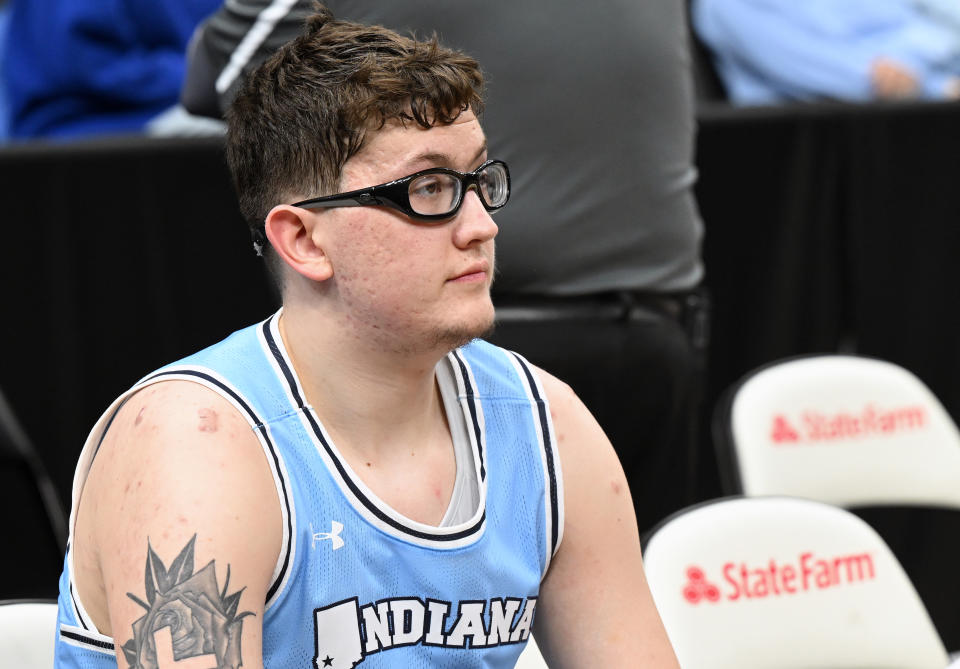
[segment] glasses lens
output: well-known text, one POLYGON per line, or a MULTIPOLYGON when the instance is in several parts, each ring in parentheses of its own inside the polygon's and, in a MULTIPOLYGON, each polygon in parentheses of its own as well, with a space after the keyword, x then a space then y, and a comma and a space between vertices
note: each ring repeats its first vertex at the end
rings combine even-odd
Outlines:
POLYGON ((509 197, 509 181, 506 169, 504 165, 499 163, 493 163, 485 168, 479 175, 479 179, 480 189, 487 206, 495 208, 503 206, 507 201, 509 197))
POLYGON ((423 175, 412 180, 409 185, 408 191, 410 206, 416 213, 428 215, 441 215, 451 212, 456 206, 460 198, 461 182, 454 176, 441 173, 423 175))

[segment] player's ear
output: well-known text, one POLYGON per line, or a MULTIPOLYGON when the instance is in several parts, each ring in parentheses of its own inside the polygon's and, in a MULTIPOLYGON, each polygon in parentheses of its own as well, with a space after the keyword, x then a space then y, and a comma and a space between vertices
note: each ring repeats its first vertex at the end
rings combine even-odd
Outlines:
POLYGON ((316 234, 319 215, 307 209, 285 205, 277 205, 268 214, 265 220, 265 233, 272 246, 283 261, 304 277, 317 281, 328 280, 333 274, 333 268, 320 240, 322 236, 316 234))

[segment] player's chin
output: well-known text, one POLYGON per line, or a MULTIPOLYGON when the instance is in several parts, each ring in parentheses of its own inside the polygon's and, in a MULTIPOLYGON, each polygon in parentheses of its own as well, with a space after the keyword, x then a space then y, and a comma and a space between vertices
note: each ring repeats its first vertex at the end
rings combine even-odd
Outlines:
POLYGON ((438 333, 438 343, 451 350, 465 345, 476 339, 485 337, 491 334, 494 328, 494 311, 491 303, 489 311, 482 314, 476 314, 468 319, 464 319, 457 323, 449 325, 438 333))

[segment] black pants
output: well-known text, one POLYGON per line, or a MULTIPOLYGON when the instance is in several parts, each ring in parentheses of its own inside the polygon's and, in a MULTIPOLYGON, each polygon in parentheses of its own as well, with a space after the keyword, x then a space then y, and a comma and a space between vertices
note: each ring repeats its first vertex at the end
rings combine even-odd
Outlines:
POLYGON ((670 513, 698 500, 699 472, 705 466, 714 468, 714 457, 701 444, 701 400, 705 383, 708 307, 705 295, 700 291, 679 294, 659 295, 622 292, 574 298, 495 296, 498 323, 491 342, 517 352, 569 384, 592 412, 612 442, 629 480, 641 534, 670 513))

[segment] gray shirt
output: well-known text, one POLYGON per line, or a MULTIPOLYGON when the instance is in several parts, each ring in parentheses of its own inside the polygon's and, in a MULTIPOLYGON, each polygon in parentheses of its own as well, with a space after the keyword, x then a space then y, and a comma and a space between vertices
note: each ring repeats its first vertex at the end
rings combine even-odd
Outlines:
MULTIPOLYGON (((663 292, 690 289, 699 283, 703 272, 700 251, 703 228, 693 197, 694 99, 683 0, 608 0, 599 4, 561 0, 466 3, 453 0, 331 0, 325 3, 337 18, 381 25, 425 38, 435 31, 444 45, 466 51, 480 62, 486 76, 486 110, 482 119, 491 157, 505 160, 511 168, 512 192, 510 204, 496 214, 498 274, 495 293, 573 295, 625 289, 663 292)), ((205 93, 208 113, 221 111, 232 97, 239 74, 296 33, 312 2, 300 0, 231 0, 205 24, 194 45, 184 100, 189 109, 203 111, 205 93), (219 102, 210 104, 212 78, 219 78, 219 102)))

